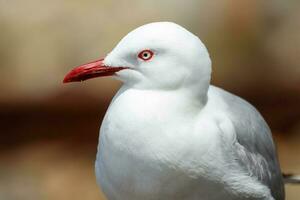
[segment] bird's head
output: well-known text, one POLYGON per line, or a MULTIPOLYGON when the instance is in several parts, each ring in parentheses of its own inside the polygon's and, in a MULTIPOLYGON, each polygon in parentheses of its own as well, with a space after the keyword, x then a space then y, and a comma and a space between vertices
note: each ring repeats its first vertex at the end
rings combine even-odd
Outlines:
POLYGON ((103 76, 113 75, 130 87, 142 89, 152 89, 171 90, 197 86, 201 85, 205 87, 209 85, 211 69, 211 61, 208 52, 206 48, 200 39, 182 27, 174 23, 168 22, 157 22, 144 25, 134 30, 125 36, 109 54, 103 59, 96 61, 75 68, 64 78, 64 83, 85 80, 91 78, 103 76))

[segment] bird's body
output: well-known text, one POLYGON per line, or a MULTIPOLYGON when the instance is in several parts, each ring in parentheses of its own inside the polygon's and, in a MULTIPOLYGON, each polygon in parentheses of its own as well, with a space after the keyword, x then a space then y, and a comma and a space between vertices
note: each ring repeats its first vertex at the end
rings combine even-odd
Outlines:
POLYGON ((267 126, 259 114, 252 106, 241 99, 216 87, 210 86, 208 93, 208 98, 205 105, 199 105, 197 101, 183 93, 147 91, 142 91, 123 87, 115 97, 109 108, 102 125, 96 165, 97 179, 101 185, 104 192, 110 200, 157 200, 161 199, 212 200, 233 200, 238 199, 271 200, 271 192, 278 193, 278 200, 283 199, 282 180, 270 132, 267 126), (241 153, 240 144, 236 137, 244 137, 249 146, 260 143, 262 138, 266 139, 265 143, 267 147, 261 150, 262 154, 256 153, 252 155, 250 148, 241 153), (249 162, 249 166, 244 165, 243 160, 249 159, 250 153, 253 159, 258 159, 257 163, 249 162), (239 123, 246 125, 242 133, 236 133, 236 127, 239 123), (276 184, 272 185, 270 178, 276 184), (251 124, 250 129, 246 127, 251 124), (240 134, 250 134, 244 136, 240 134))
POLYGON ((98 76, 114 75, 124 83, 109 107, 101 126, 96 166, 97 180, 108 200, 284 200, 284 190, 282 177, 275 149, 270 131, 264 120, 254 107, 240 98, 221 89, 210 85, 211 67, 211 61, 207 50, 199 38, 180 26, 170 22, 161 22, 144 25, 131 32, 121 40, 117 46, 103 59, 77 67, 65 77, 64 82, 79 81, 98 76))

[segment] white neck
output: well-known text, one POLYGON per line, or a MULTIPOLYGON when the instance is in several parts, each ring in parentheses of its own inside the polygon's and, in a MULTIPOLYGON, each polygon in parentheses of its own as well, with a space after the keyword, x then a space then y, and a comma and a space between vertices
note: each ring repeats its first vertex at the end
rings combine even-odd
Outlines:
POLYGON ((151 109, 151 107, 158 108, 174 110, 174 112, 188 112, 193 113, 197 112, 202 109, 205 105, 207 101, 207 93, 208 87, 202 88, 197 87, 197 92, 195 92, 189 88, 185 88, 174 90, 143 90, 134 88, 130 88, 125 85, 123 85, 115 97, 113 101, 119 97, 123 99, 126 95, 126 102, 133 104, 140 104, 151 109))

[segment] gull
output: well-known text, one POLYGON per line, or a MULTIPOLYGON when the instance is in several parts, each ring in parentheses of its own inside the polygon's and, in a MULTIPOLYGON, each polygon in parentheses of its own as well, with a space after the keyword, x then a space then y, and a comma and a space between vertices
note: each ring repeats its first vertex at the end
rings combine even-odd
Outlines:
POLYGON ((156 22, 141 26, 126 35, 105 58, 76 67, 66 75, 64 82, 74 82, 102 76, 113 76, 122 81, 123 85, 112 100, 101 125, 98 149, 95 166, 97 181, 108 200, 284 200, 284 185, 275 147, 269 127, 258 111, 251 105, 241 98, 210 84, 211 76, 211 60, 207 49, 198 37, 179 25, 171 22, 156 22))

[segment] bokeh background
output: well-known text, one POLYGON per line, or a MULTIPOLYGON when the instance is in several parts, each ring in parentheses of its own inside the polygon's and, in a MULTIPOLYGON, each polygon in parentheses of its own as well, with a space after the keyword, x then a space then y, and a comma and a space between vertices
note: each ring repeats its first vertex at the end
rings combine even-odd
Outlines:
MULTIPOLYGON (((110 100, 121 84, 117 81, 109 78, 95 79, 82 83, 62 85, 62 78, 72 67, 106 55, 126 33, 143 24, 155 21, 172 21, 182 25, 200 37, 207 46, 213 61, 213 83, 246 99, 258 108, 271 126, 278 149, 282 169, 286 172, 300 173, 300 23, 300 2, 296 0, 274 0, 270 1, 252 0, 192 0, 188 1, 174 0, 154 1, 145 0, 119 1, 99 0, 0 0, 0 157, 0 200, 56 200, 60 199, 87 200, 104 199, 96 184, 94 173, 94 163, 100 123, 110 100)), ((298 200, 300 193, 300 186, 288 185, 287 190, 287 200, 298 200)))

